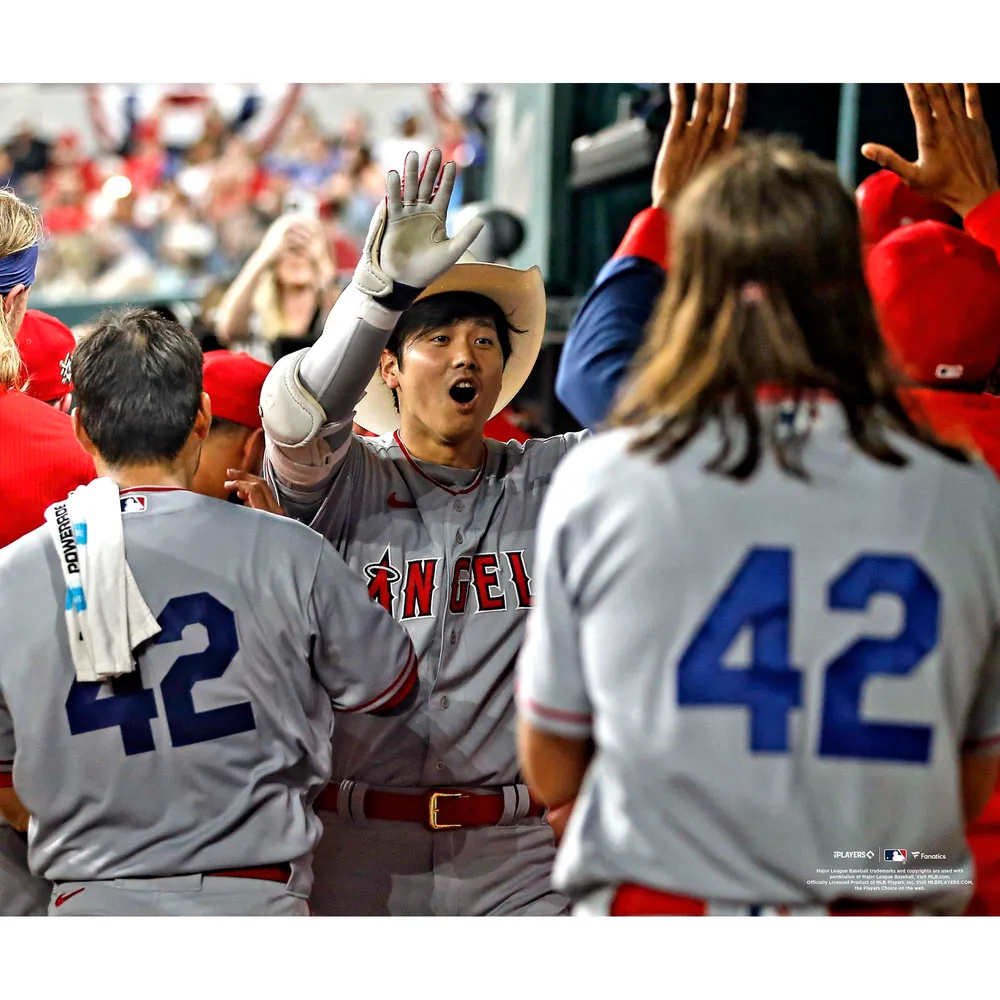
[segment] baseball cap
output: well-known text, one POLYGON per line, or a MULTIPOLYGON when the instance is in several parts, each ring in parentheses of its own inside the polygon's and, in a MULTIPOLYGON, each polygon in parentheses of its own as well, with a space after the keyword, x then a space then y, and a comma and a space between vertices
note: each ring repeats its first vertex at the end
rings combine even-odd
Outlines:
POLYGON ((855 196, 859 214, 862 242, 867 245, 872 245, 900 227, 923 221, 932 220, 948 223, 955 216, 951 209, 914 191, 906 185, 898 175, 888 170, 880 170, 870 176, 858 186, 855 196))
POLYGON ((203 389, 210 397, 213 416, 229 420, 253 429, 263 427, 259 411, 259 403, 262 387, 271 366, 245 353, 216 350, 207 352, 203 355, 203 389))
POLYGON ((25 393, 45 402, 57 400, 73 390, 70 359, 76 344, 75 338, 68 327, 56 318, 38 310, 27 310, 15 338, 22 365, 22 375, 30 379, 25 393))
POLYGON ((918 382, 941 385, 983 382, 1000 361, 1000 267, 992 251, 961 231, 937 221, 923 221, 894 231, 872 248, 866 260, 866 272, 884 340, 904 373, 918 382))

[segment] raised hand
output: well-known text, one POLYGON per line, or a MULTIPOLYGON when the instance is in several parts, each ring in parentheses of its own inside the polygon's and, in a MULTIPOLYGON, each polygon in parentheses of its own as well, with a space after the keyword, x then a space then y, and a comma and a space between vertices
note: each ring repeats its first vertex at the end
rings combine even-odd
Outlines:
POLYGON ((873 143, 865 143, 861 149, 862 155, 897 174, 912 189, 944 204, 963 216, 1000 188, 996 156, 992 147, 989 130, 983 115, 978 85, 964 83, 964 94, 958 84, 904 84, 916 126, 918 153, 916 161, 910 163, 889 147, 873 143))
POLYGON ((363 291, 395 309, 406 308, 422 290, 456 263, 482 229, 483 219, 473 219, 453 238, 447 238, 445 226, 446 215, 455 179, 455 163, 445 164, 439 185, 434 189, 443 158, 439 149, 433 149, 427 156, 422 170, 418 174, 419 156, 411 150, 405 158, 403 183, 395 170, 388 173, 386 185, 386 200, 377 210, 371 224, 362 257, 355 272, 354 281, 363 291))
POLYGON ((745 116, 747 88, 745 84, 697 84, 692 119, 688 121, 688 105, 683 84, 671 84, 671 114, 657 158, 652 185, 652 202, 655 207, 669 209, 681 190, 708 161, 732 148, 737 140, 745 116))

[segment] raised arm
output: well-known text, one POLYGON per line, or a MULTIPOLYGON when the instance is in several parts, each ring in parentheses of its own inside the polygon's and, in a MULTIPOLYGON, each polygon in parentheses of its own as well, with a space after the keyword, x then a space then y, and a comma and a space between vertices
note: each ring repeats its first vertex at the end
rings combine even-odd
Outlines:
POLYGON ((977 84, 924 84, 904 85, 915 124, 918 150, 917 161, 909 162, 888 146, 866 142, 860 149, 865 157, 894 172, 912 189, 947 206, 963 217, 966 231, 976 240, 990 247, 1000 258, 1000 181, 996 157, 983 111, 977 84))
POLYGON ((572 324, 562 352, 556 382, 556 395, 583 426, 594 427, 602 422, 626 374, 663 287, 666 274, 670 209, 679 192, 708 161, 732 148, 742 126, 746 104, 746 85, 698 84, 691 121, 683 84, 671 85, 671 114, 657 158, 652 185, 652 206, 637 215, 612 259, 603 267, 572 324))
POLYGON ((402 311, 434 280, 454 265, 482 229, 482 220, 473 220, 450 240, 445 234, 445 217, 455 177, 455 164, 446 163, 438 189, 434 186, 441 164, 441 152, 435 148, 428 155, 421 173, 418 154, 412 151, 406 156, 403 185, 396 170, 388 172, 385 202, 376 209, 362 256, 349 286, 340 296, 329 314, 321 337, 312 347, 280 359, 266 379, 260 400, 267 443, 267 465, 283 502, 292 499, 292 508, 302 517, 302 508, 316 503, 341 465, 352 433, 352 417, 402 311))

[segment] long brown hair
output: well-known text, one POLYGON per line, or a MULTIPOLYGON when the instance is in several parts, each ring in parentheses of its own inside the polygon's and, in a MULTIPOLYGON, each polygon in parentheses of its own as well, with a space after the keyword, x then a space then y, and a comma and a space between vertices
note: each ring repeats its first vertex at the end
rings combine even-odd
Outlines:
MULTIPOLYGON (((758 404, 762 388, 776 387, 798 401, 821 392, 834 397, 843 409, 851 437, 861 451, 881 462, 901 467, 907 458, 890 443, 887 431, 897 431, 959 461, 969 461, 963 450, 943 443, 910 418, 898 397, 899 382, 883 345, 864 278, 856 206, 830 164, 786 141, 756 139, 747 142, 698 176, 680 197, 672 217, 672 270, 610 424, 643 428, 631 447, 652 452, 660 461, 675 457, 707 424, 717 422, 723 443, 706 468, 742 481, 754 473, 763 455, 765 430, 758 404), (737 429, 742 448, 737 448, 732 430, 737 429)), ((802 444, 772 421, 765 434, 781 469, 806 479, 800 456, 802 444)))

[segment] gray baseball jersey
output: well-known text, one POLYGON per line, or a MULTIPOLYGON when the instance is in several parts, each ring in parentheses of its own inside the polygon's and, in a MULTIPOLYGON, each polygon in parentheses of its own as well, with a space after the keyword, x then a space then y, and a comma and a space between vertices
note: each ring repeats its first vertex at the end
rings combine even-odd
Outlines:
POLYGON ((420 686, 417 699, 406 712, 390 718, 344 718, 334 734, 334 776, 393 786, 499 785, 517 780, 513 727, 512 673, 531 599, 535 522, 554 468, 583 432, 518 444, 486 440, 480 469, 464 470, 415 462, 396 434, 374 439, 352 435, 343 448, 311 526, 334 544, 349 566, 366 582, 371 599, 392 614, 410 634, 419 660, 420 686))
POLYGON ((345 713, 373 711, 392 703, 416 674, 413 650, 406 632, 369 598, 365 587, 324 540, 296 522, 182 491, 147 487, 131 490, 123 518, 127 559, 141 591, 163 630, 140 651, 137 672, 107 684, 76 681, 64 626, 65 590, 54 545, 43 527, 0 552, 0 629, 7 650, 0 659, 0 760, 13 760, 13 785, 32 816, 29 857, 32 871, 55 881, 153 877, 289 862, 305 873, 299 883, 308 892, 309 856, 322 831, 310 803, 329 778, 334 708, 345 713))
MULTIPOLYGON (((661 464, 627 450, 628 432, 610 432, 577 449, 558 470, 540 518, 536 603, 518 665, 519 709, 536 728, 577 739, 593 735, 597 748, 555 863, 554 884, 576 899, 628 881, 703 899, 759 904, 809 904, 857 894, 821 874, 839 867, 867 868, 899 848, 947 856, 936 865, 969 872, 959 781, 959 754, 1000 737, 1000 664, 996 643, 1000 611, 1000 486, 985 466, 961 466, 911 441, 894 441, 912 460, 901 470, 869 459, 849 441, 840 409, 827 403, 818 407, 803 452, 809 483, 782 474, 770 457, 746 485, 703 470, 718 449, 717 431, 707 429, 675 460, 661 464), (864 852, 862 861, 836 860, 836 852, 864 852)), ((961 909, 968 886, 954 886, 936 897, 944 910, 961 909)))
MULTIPOLYGON (((392 613, 411 635, 419 660, 420 684, 417 699, 405 713, 389 718, 343 720, 334 733, 334 778, 397 787, 512 785, 518 777, 514 738, 513 669, 532 595, 534 530, 539 508, 556 464, 581 437, 580 433, 519 443, 486 440, 480 469, 462 470, 415 461, 397 436, 332 440, 334 468, 311 526, 326 536, 367 584, 371 599, 392 613)), ((549 877, 555 854, 552 835, 542 819, 524 819, 512 828, 485 828, 433 834, 410 823, 354 824, 349 818, 324 812, 325 836, 315 855, 314 911, 321 915, 527 913, 542 915, 566 912, 567 900, 552 891, 549 877)), ((297 494, 284 488, 268 462, 269 474, 286 501, 297 494)))

